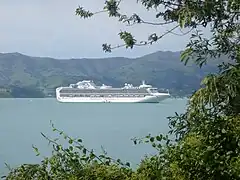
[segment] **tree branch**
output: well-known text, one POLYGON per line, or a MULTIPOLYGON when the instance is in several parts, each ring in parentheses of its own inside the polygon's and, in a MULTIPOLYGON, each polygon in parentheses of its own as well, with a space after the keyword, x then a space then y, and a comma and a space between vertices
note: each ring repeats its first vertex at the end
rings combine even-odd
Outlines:
POLYGON ((173 32, 169 32, 172 34, 178 36, 184 36, 188 34, 193 30, 195 29, 193 28, 191 28, 191 29, 184 33, 184 32, 181 31, 183 30, 179 30, 183 33, 181 34, 175 33, 173 32))
MULTIPOLYGON (((126 42, 134 42, 134 44, 132 45, 127 44, 129 43, 120 44, 122 45, 117 45, 113 47, 110 46, 112 45, 104 44, 102 46, 104 51, 106 52, 110 52, 114 49, 120 48, 123 47, 129 48, 127 47, 133 48, 133 46, 143 46, 150 45, 162 38, 173 31, 180 26, 178 25, 175 26, 171 29, 162 34, 163 35, 157 36, 156 33, 153 34, 149 36, 148 41, 140 41, 140 43, 136 43, 133 41, 135 41, 131 35, 130 39, 126 38, 127 39, 123 38, 120 39, 122 39, 126 42)), ((128 32, 123 32, 123 34, 126 33, 128 32)), ((129 32, 128 34, 130 34, 129 32)))
MULTIPOLYGON (((110 160, 115 163, 122 166, 127 167, 125 166, 129 167, 130 165, 130 163, 128 163, 124 164, 124 163, 119 160, 121 159, 116 160, 110 157, 106 156, 106 151, 103 152, 104 155, 99 155, 99 156, 94 153, 93 150, 88 150, 85 146, 81 144, 82 140, 80 138, 79 140, 73 139, 69 136, 61 131, 55 128, 53 123, 51 123, 53 130, 54 131, 58 132, 59 134, 65 136, 63 137, 69 141, 69 142, 71 141, 70 145, 71 144, 74 143, 78 146, 75 146, 80 148, 78 148, 79 150, 83 149, 87 152, 92 155, 98 160, 102 163, 106 165, 109 165, 103 160, 110 160), (80 142, 78 141, 80 140, 80 142)), ((51 139, 42 133, 41 134, 44 138, 48 140, 48 142, 57 145, 55 146, 59 146, 59 144, 55 141, 51 139)), ((62 148, 61 150, 67 153, 69 153, 64 149, 62 148)))
POLYGON ((164 25, 170 24, 175 22, 173 21, 165 22, 157 23, 153 22, 149 22, 142 20, 143 21, 140 23, 146 24, 159 26, 164 25))

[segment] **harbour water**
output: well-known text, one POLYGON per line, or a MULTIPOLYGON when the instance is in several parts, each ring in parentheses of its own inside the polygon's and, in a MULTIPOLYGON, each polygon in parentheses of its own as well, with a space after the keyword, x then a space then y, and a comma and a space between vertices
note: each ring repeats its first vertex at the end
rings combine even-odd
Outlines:
POLYGON ((90 149, 101 150, 101 146, 113 157, 129 161, 135 166, 138 164, 145 154, 154 153, 154 149, 147 145, 134 145, 130 138, 137 137, 142 137, 150 133, 154 134, 161 133, 166 133, 168 130, 168 120, 166 117, 174 115, 176 112, 180 113, 185 111, 187 99, 169 99, 162 102, 163 103, 156 104, 106 103, 58 103, 55 99, 0 99, 0 113, 1 117, 0 122, 0 175, 7 172, 4 163, 8 163, 11 167, 15 167, 23 163, 35 163, 40 161, 42 156, 47 156, 51 155, 51 146, 48 146, 48 142, 41 136, 41 132, 54 138, 59 135, 54 133, 50 125, 51 120, 57 128, 62 130, 72 137, 78 137, 84 140, 84 145, 90 149), (42 155, 38 158, 32 148, 32 145, 37 146, 42 155))

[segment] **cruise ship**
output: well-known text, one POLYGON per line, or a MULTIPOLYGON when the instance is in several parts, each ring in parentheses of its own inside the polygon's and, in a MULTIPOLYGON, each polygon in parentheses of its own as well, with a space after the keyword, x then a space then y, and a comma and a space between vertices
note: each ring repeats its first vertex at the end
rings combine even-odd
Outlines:
POLYGON ((152 86, 147 84, 143 81, 141 85, 135 87, 131 84, 125 83, 123 87, 116 88, 111 86, 109 86, 102 84, 102 86, 98 86, 91 80, 84 80, 78 82, 75 84, 71 84, 67 87, 60 87, 56 88, 56 99, 60 102, 120 102, 143 103, 158 103, 170 97, 169 92, 159 92, 157 88, 152 87, 152 86))

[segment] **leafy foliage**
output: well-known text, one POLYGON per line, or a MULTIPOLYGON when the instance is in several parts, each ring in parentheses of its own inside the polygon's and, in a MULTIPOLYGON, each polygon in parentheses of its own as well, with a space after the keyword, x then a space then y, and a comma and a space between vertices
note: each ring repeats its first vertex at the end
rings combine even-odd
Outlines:
MULTIPOLYGON (((65 147, 57 142, 61 139, 51 139, 42 133, 42 136, 52 145, 53 149, 52 155, 49 159, 48 157, 43 158, 42 163, 38 165, 32 164, 25 164, 16 169, 11 170, 11 171, 6 179, 20 179, 18 180, 27 179, 72 179, 70 180, 79 179, 120 179, 129 179, 130 177, 134 177, 134 172, 129 168, 131 163, 124 163, 119 159, 115 160, 108 156, 106 152, 103 149, 103 153, 99 156, 92 150, 87 149, 82 143, 83 143, 82 139, 74 139, 70 137, 62 131, 59 130, 52 125, 53 131, 57 132, 69 145, 65 147)), ((37 156, 41 155, 40 154, 39 149, 33 146, 37 156)))
MULTIPOLYGON (((178 0, 165 1, 161 0, 137 0, 148 9, 164 7, 163 11, 157 13, 156 18, 161 18, 164 22, 156 25, 161 25, 171 23, 178 23, 174 28, 189 28, 196 31, 192 36, 185 52, 182 53, 182 60, 187 64, 190 59, 196 63, 201 67, 210 59, 224 55, 228 57, 231 62, 225 63, 218 62, 219 73, 214 74, 210 74, 203 79, 201 88, 193 94, 189 100, 188 106, 186 112, 182 114, 177 114, 172 117, 168 117, 170 130, 168 134, 162 134, 155 136, 149 135, 143 138, 133 138, 134 144, 143 143, 149 143, 158 150, 158 155, 145 158, 135 172, 118 161, 109 161, 112 159, 104 156, 103 160, 97 158, 96 165, 90 161, 96 159, 96 154, 85 156, 90 151, 84 150, 83 156, 86 163, 82 163, 80 156, 75 154, 73 145, 66 149, 59 148, 53 152, 60 152, 57 156, 57 160, 54 165, 49 168, 49 172, 46 173, 44 165, 33 165, 31 168, 14 170, 10 173, 8 178, 28 177, 29 172, 35 172, 30 176, 38 175, 38 179, 44 178, 53 179, 118 179, 140 179, 147 180, 154 179, 177 180, 213 180, 217 179, 221 180, 240 179, 240 85, 240 26, 239 21, 240 11, 240 2, 237 0, 210 0, 206 1, 178 0), (205 38, 198 28, 209 26, 212 33, 210 39, 205 38)), ((113 16, 117 17, 121 20, 132 24, 136 23, 151 24, 146 22, 136 14, 129 18, 127 16, 120 13, 120 7, 121 1, 111 0, 106 0, 106 7, 104 12, 108 12, 110 17, 113 16)), ((125 43, 124 46, 128 47, 137 46, 138 44, 130 33, 124 32, 126 34, 120 34, 125 43)), ((153 35, 153 40, 159 40, 161 36, 153 35)), ((66 136, 70 144, 76 141, 66 136)), ((144 45, 151 44, 151 37, 144 45)), ((169 34, 173 29, 164 34, 169 34)), ((84 17, 84 13, 80 16, 84 17)))

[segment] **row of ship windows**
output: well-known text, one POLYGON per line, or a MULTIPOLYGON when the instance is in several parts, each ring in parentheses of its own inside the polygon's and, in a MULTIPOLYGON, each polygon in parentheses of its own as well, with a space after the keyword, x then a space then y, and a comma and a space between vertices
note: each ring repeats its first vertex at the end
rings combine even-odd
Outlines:
POLYGON ((145 89, 120 89, 122 90, 116 89, 117 90, 113 89, 93 89, 95 90, 89 89, 84 89, 80 90, 78 89, 74 89, 70 90, 63 89, 59 91, 61 92, 59 93, 119 93, 117 92, 124 93, 145 93, 149 92, 145 89))
POLYGON ((129 94, 128 96, 128 94, 124 95, 79 95, 75 94, 77 95, 60 95, 60 97, 144 97, 147 95, 133 95, 129 94))

